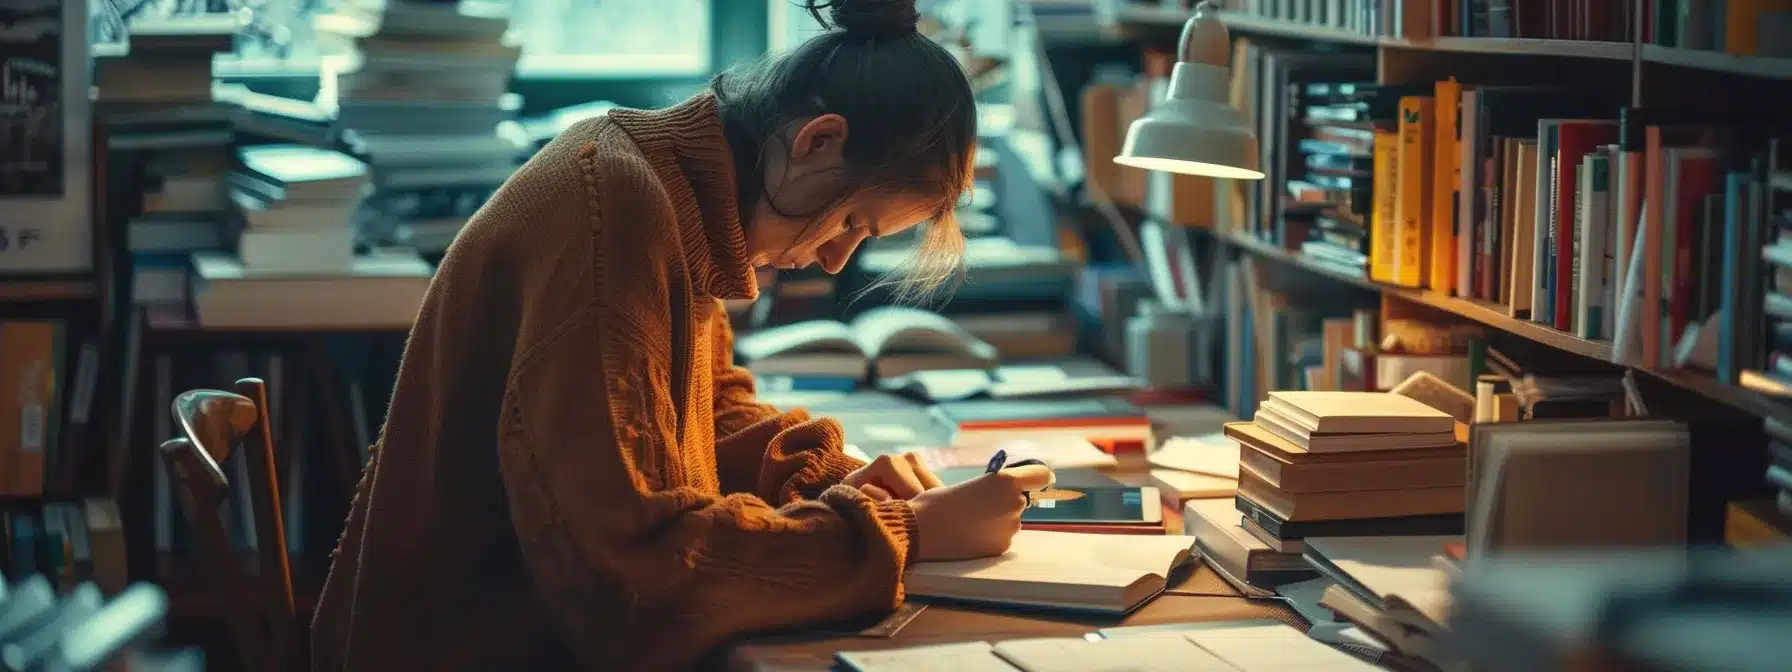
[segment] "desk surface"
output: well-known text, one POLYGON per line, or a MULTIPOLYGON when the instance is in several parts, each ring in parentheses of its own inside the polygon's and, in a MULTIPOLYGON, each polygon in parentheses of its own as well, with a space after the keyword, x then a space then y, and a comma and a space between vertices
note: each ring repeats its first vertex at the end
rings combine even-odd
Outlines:
POLYGON ((798 635, 760 638, 736 645, 727 652, 726 669, 748 671, 817 671, 831 669, 835 651, 880 649, 968 641, 993 641, 1022 638, 1078 636, 1107 627, 1261 619, 1279 620, 1304 630, 1307 623, 1279 602, 1244 599, 1208 568, 1201 565, 1169 592, 1123 618, 1038 612, 941 603, 931 604, 893 638, 879 638, 844 635, 798 635))
MULTIPOLYGON (((990 641, 1030 637, 1077 636, 1107 627, 1259 619, 1279 620, 1304 629, 1307 625, 1294 611, 1278 602, 1246 600, 1205 565, 1199 565, 1168 592, 1123 618, 1020 610, 947 603, 931 604, 893 638, 879 638, 850 635, 809 634, 759 637, 737 644, 725 652, 727 670, 829 670, 836 651, 880 649, 976 640, 990 641)), ((849 438, 873 455, 900 447, 906 440, 890 438, 903 433, 888 429, 900 425, 912 432, 906 442, 923 444, 943 439, 943 432, 930 425, 923 405, 878 393, 856 393, 828 402, 807 404, 814 415, 839 418, 849 438)), ((1220 430, 1222 423, 1234 420, 1227 412, 1212 406, 1147 407, 1160 436, 1204 434, 1220 430)), ((1091 472, 1062 474, 1059 482, 1080 485, 1142 480, 1143 474, 1091 472)), ((1181 530, 1179 511, 1167 511, 1166 527, 1181 530)))

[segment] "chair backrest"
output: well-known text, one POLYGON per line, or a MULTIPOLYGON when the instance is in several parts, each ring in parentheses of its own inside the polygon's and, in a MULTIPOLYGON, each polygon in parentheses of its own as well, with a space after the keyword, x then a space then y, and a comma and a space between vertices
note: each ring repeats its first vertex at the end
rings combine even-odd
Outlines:
POLYGON ((294 596, 266 397, 266 386, 260 379, 246 378, 235 382, 234 391, 194 390, 177 395, 171 410, 183 436, 162 444, 162 456, 178 481, 199 541, 203 563, 242 598, 225 601, 235 603, 228 617, 257 624, 251 627, 232 625, 232 634, 251 669, 278 671, 307 669, 294 596), (256 572, 252 577, 242 569, 220 518, 220 508, 231 487, 246 487, 252 510, 256 544, 256 572), (235 452, 245 461, 248 483, 231 483, 220 466, 235 452))

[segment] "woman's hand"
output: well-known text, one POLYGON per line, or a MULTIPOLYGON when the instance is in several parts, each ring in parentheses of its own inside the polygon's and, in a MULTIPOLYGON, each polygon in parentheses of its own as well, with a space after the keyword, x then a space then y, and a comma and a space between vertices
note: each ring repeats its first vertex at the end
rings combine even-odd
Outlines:
POLYGON ((1021 527, 1021 515, 1028 502, 1024 493, 1049 487, 1053 480, 1052 472, 1045 466, 1022 466, 990 473, 962 483, 926 491, 910 500, 918 529, 914 537, 916 545, 911 551, 917 561, 960 560, 996 556, 1007 551, 1015 534, 1021 527))
POLYGON ((908 500, 926 491, 941 487, 941 482, 921 461, 916 453, 906 453, 895 457, 880 455, 871 462, 846 476, 840 483, 858 488, 875 499, 886 499, 891 498, 908 500))

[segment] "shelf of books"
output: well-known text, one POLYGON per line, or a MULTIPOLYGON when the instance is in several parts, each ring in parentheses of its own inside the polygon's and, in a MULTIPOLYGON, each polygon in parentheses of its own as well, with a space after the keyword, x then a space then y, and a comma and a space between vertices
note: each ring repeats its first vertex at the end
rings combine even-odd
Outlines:
MULTIPOLYGON (((1220 16, 1234 31, 1232 104, 1254 123, 1266 180, 1218 185, 1212 230, 1216 239, 1246 256, 1435 309, 1551 349, 1627 368, 1761 418, 1792 418, 1792 315, 1792 196, 1792 124, 1774 115, 1792 95, 1792 55, 1774 39, 1778 19, 1739 4, 1675 14, 1661 3, 1588 3, 1590 11, 1532 11, 1545 3, 1514 1, 1503 14, 1463 13, 1472 2, 1382 2, 1387 14, 1370 11, 1372 2, 1230 2, 1220 16)), ((1134 3, 1121 11, 1121 22, 1174 26, 1189 16, 1185 10, 1134 3)), ((1162 215, 1185 225, 1206 222, 1162 215)))
MULTIPOLYGON (((1713 72, 1792 80, 1792 52, 1785 39, 1770 39, 1746 28, 1763 24, 1761 14, 1772 8, 1746 3, 1713 4, 1686 8, 1686 4, 1652 0, 1582 3, 1586 11, 1573 11, 1540 1, 1506 3, 1505 10, 1489 11, 1464 1, 1403 0, 1372 2, 1365 0, 1289 0, 1278 2, 1228 2, 1217 15, 1234 33, 1251 36, 1456 54, 1500 54, 1628 61, 1640 55, 1642 62, 1713 72), (1644 40, 1632 40, 1640 28, 1644 40)), ((1116 13, 1121 25, 1170 28, 1180 27, 1191 14, 1173 3, 1130 2, 1116 13)))

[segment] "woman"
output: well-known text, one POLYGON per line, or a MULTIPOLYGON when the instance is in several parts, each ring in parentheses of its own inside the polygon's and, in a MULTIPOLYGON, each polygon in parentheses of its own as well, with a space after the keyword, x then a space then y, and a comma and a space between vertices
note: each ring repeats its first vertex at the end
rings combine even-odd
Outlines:
POLYGON ((897 282, 899 295, 918 296, 954 274, 963 242, 951 216, 974 164, 975 110, 966 78, 948 53, 917 33, 913 0, 808 0, 812 14, 828 9, 833 29, 751 70, 718 76, 709 92, 666 110, 619 110, 569 129, 520 169, 465 228, 442 262, 412 331, 382 435, 364 474, 315 617, 313 655, 317 670, 660 669, 686 667, 733 635, 874 614, 903 601, 901 575, 908 562, 989 556, 1004 551, 1017 528, 1025 490, 1043 487, 1051 475, 1040 468, 1012 469, 947 488, 910 458, 862 464, 843 455, 840 425, 756 403, 750 374, 731 363, 732 336, 719 299, 754 297, 754 269, 819 266, 836 273, 867 237, 891 235, 930 219, 915 271, 897 282))

